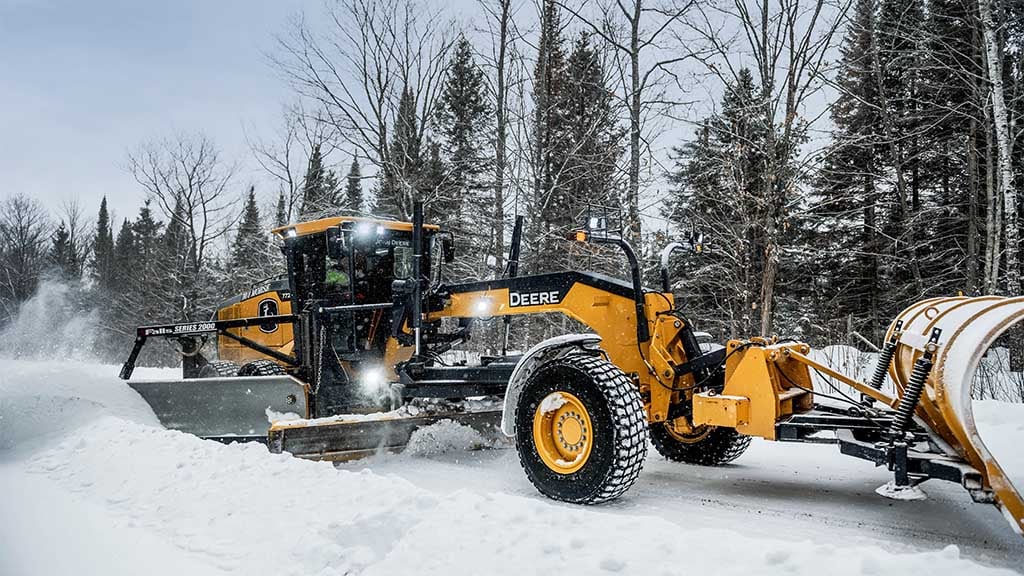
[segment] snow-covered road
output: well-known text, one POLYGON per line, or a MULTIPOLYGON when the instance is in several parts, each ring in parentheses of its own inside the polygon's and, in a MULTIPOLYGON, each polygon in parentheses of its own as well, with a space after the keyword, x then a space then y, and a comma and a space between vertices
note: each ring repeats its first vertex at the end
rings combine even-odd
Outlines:
POLYGON ((896 503, 873 495, 873 489, 888 479, 886 472, 840 455, 832 447, 756 443, 733 467, 703 468, 669 463, 652 454, 637 485, 615 504, 589 508, 560 505, 538 496, 523 476, 513 450, 459 451, 422 450, 413 454, 383 455, 338 467, 269 454, 261 445, 225 446, 158 428, 144 403, 115 377, 115 366, 2 361, 0 371, 0 575, 119 574, 531 574, 570 570, 576 573, 679 574, 709 571, 718 574, 1007 574, 1024 566, 1024 540, 1012 534, 995 508, 973 504, 955 485, 928 484, 929 501, 896 503))

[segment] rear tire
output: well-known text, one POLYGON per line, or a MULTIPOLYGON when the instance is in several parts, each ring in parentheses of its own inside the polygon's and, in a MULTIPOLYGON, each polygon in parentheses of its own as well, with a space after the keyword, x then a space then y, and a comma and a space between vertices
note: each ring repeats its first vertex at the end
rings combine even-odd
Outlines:
POLYGON ((214 360, 209 362, 200 369, 198 376, 200 378, 234 377, 238 374, 240 369, 238 364, 232 361, 220 360, 214 360))
POLYGON ((283 375, 287 373, 282 366, 270 360, 261 359, 249 362, 242 366, 237 372, 237 376, 260 376, 283 375))
POLYGON ((581 352, 572 353, 541 365, 527 381, 517 403, 515 416, 517 452, 522 466, 532 484, 543 494, 553 499, 572 503, 593 504, 612 500, 624 493, 638 478, 647 450, 647 430, 645 413, 637 387, 618 367, 599 357, 581 352))
POLYGON ((750 444, 751 437, 743 435, 731 428, 708 426, 701 426, 689 433, 681 433, 671 423, 660 422, 650 424, 651 439, 657 451, 668 460, 708 466, 720 466, 730 463, 744 453, 750 444))

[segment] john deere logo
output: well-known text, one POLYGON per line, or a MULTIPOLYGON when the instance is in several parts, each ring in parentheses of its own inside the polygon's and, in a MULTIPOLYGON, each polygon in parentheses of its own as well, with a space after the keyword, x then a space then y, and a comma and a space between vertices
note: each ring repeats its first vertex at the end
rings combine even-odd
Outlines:
MULTIPOLYGON (((273 299, 264 299, 258 303, 258 317, 276 316, 279 312, 279 309, 277 301, 273 299)), ((278 328, 278 324, 274 323, 264 323, 259 326, 261 331, 265 333, 274 333, 278 328)))
POLYGON ((509 306, 513 307, 542 305, 555 304, 560 302, 561 295, 559 291, 542 291, 538 292, 509 292, 509 306))

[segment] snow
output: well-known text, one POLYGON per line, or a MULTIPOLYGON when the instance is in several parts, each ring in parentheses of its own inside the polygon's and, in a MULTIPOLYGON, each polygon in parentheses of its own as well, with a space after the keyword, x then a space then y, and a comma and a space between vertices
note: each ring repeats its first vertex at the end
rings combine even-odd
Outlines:
POLYGON ((927 494, 918 486, 898 486, 894 480, 892 480, 876 489, 875 493, 886 498, 901 501, 918 501, 927 499, 927 494))
POLYGON ((437 399, 418 398, 398 408, 384 412, 342 414, 338 415, 312 419, 292 418, 282 418, 271 422, 286 426, 304 426, 312 424, 326 424, 346 422, 359 422, 410 417, 432 414, 473 412, 481 412, 501 409, 503 402, 495 397, 484 397, 474 398, 470 397, 462 400, 452 401, 437 399))
POLYGON ((300 415, 292 412, 278 412, 273 410, 268 406, 265 411, 268 423, 272 424, 276 422, 287 422, 301 420, 302 418, 300 415))
POLYGON ((491 447, 494 443, 484 438, 480 432, 468 426, 446 419, 414 431, 404 451, 405 455, 426 456, 435 456, 453 451, 476 450, 491 447))
POLYGON ((1024 404, 1004 402, 995 400, 973 400, 972 406, 975 422, 981 439, 1019 492, 1024 491, 1024 418, 1024 404))
POLYGON ((338 466, 271 454, 257 443, 224 445, 158 427, 149 407, 115 376, 118 367, 75 363, 0 361, 0 510, 0 574, 207 574, 304 575, 353 574, 499 574, 572 573, 680 574, 704 571, 720 574, 899 574, 923 572, 964 576, 1014 573, 1024 558, 1024 542, 1009 534, 995 509, 973 505, 956 486, 935 490, 927 502, 893 503, 870 495, 886 472, 843 457, 828 446, 788 446, 759 442, 736 465, 720 468, 689 467, 652 457, 638 484, 618 502, 598 507, 568 506, 539 497, 524 477, 513 450, 465 451, 470 434, 454 423, 440 423, 422 432, 411 453, 379 456, 338 466))
POLYGON ((542 401, 539 408, 542 414, 547 414, 555 411, 562 406, 567 403, 567 401, 560 392, 556 392, 546 396, 542 401))

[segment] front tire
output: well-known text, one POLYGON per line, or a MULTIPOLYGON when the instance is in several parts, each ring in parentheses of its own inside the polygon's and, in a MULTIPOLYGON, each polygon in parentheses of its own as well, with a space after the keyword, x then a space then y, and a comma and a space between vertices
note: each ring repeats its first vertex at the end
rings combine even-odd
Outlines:
POLYGON ((572 503, 593 504, 612 500, 624 493, 638 478, 647 450, 647 430, 645 412, 636 386, 620 369, 602 358, 580 351, 548 362, 540 366, 527 381, 516 405, 516 445, 520 462, 532 484, 543 494, 553 499, 572 503))
POLYGON ((657 451, 668 460, 707 466, 720 466, 730 463, 744 453, 750 444, 751 438, 741 434, 731 428, 708 426, 690 427, 683 417, 671 422, 652 423, 650 427, 651 439, 657 451))
POLYGON ((214 360, 209 362, 200 369, 198 376, 200 378, 214 378, 233 377, 238 375, 240 369, 238 364, 234 362, 225 360, 214 360))
POLYGON ((275 362, 265 359, 259 359, 247 363, 240 368, 237 372, 237 376, 260 376, 283 375, 287 373, 283 367, 275 362))

